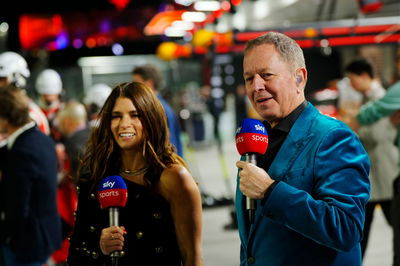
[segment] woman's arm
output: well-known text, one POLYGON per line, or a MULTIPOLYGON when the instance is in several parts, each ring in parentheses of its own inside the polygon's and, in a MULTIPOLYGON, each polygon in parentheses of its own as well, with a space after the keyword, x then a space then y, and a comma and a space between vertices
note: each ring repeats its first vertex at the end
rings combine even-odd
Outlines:
POLYGON ((177 235, 178 242, 185 266, 199 266, 203 265, 201 240, 202 236, 202 209, 200 193, 198 187, 190 173, 182 166, 176 165, 164 170, 160 179, 160 193, 169 201, 177 235))

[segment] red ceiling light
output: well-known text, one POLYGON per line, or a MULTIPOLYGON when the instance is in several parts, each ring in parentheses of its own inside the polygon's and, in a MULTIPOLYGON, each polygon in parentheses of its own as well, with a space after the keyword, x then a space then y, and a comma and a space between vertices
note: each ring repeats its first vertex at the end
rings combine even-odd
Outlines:
POLYGON ((172 25, 173 22, 177 20, 182 20, 182 14, 186 11, 184 10, 174 10, 170 11, 165 11, 157 13, 144 28, 144 33, 147 35, 160 35, 164 34, 165 29, 172 25))
POLYGON ((217 9, 219 10, 213 11, 212 12, 215 18, 219 18, 222 17, 223 14, 223 10, 221 9, 217 9))
POLYGON ((116 10, 122 10, 129 4, 130 0, 108 0, 111 4, 116 5, 114 6, 118 9, 116 10))
POLYGON ((221 9, 225 12, 229 12, 231 8, 231 5, 229 1, 225 1, 221 2, 221 9))
POLYGON ((379 11, 383 5, 383 3, 379 0, 358 0, 360 7, 361 11, 366 14, 369 13, 371 13, 379 11))
POLYGON ((231 0, 232 5, 237 6, 241 4, 242 0, 231 0))

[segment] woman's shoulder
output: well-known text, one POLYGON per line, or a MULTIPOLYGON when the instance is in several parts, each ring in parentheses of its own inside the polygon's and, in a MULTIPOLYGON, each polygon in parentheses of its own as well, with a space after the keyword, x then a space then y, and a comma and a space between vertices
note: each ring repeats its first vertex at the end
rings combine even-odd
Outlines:
POLYGON ((161 194, 168 199, 172 195, 176 195, 176 193, 185 190, 190 190, 197 185, 189 171, 182 165, 176 164, 172 164, 172 165, 164 169, 160 177, 159 186, 161 194))
POLYGON ((160 177, 160 182, 170 186, 178 185, 178 184, 187 180, 193 179, 192 175, 190 173, 183 165, 177 164, 173 164, 163 170, 160 177))

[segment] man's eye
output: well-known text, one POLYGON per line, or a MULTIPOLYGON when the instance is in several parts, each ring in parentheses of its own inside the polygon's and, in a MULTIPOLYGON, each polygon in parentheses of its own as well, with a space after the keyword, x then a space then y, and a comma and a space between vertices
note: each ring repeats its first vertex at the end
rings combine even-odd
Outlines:
POLYGON ((254 77, 247 77, 246 79, 245 77, 245 82, 251 82, 253 78, 254 77))
POLYGON ((262 73, 261 76, 263 79, 268 79, 272 77, 273 75, 269 73, 262 73))

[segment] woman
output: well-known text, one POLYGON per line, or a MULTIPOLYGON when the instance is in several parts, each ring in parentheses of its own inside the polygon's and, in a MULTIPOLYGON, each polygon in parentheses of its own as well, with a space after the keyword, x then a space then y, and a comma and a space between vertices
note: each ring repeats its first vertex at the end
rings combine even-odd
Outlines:
POLYGON ((114 251, 121 251, 121 256, 118 261, 120 265, 202 265, 201 237, 202 225, 201 199, 199 190, 194 180, 186 168, 182 158, 175 154, 169 140, 165 113, 155 94, 142 83, 134 82, 116 85, 99 114, 99 125, 93 129, 80 170, 88 174, 82 174, 80 179, 78 207, 74 231, 71 237, 68 261, 69 265, 107 265, 110 261, 109 254, 114 251), (108 210, 101 210, 96 195, 98 185, 102 178, 117 174, 122 176, 128 188, 128 200, 126 206, 119 211, 119 222, 122 226, 109 227, 108 210))

